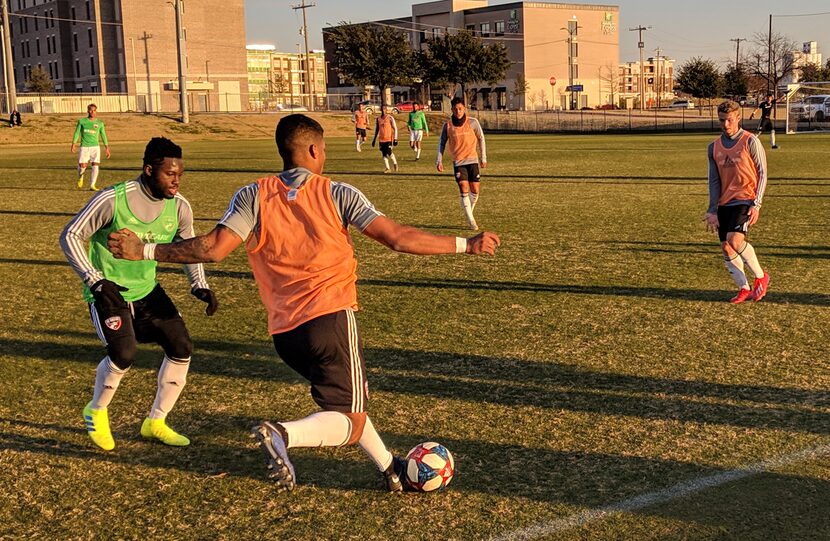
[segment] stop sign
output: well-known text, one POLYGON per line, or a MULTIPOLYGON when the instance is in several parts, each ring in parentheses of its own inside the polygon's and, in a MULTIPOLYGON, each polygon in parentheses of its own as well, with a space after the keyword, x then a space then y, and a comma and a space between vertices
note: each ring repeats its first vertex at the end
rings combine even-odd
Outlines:
POLYGON ((549 80, 551 86, 554 86, 556 83, 556 78, 552 76, 551 76, 549 80))

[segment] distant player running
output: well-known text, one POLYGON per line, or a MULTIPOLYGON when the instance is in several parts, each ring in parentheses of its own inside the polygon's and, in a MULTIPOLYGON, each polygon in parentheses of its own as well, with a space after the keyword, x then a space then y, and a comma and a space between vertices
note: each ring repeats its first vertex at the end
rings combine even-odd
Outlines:
POLYGON ((757 108, 751 113, 749 118, 753 119, 756 113, 760 110, 761 114, 757 129, 757 133, 759 137, 766 130, 770 132, 770 142, 772 150, 778 148, 776 142, 775 127, 770 117, 780 98, 773 99, 773 93, 768 93, 765 98, 765 100, 758 104, 757 108))
MULTIPOLYGON (((126 228, 155 243, 169 243, 173 240, 194 237, 191 205, 178 193, 183 167, 181 148, 166 138, 152 138, 145 148, 142 173, 136 179, 120 183, 95 195, 62 232, 60 243, 66 257, 84 284, 84 295, 95 330, 108 353, 98 364, 92 400, 84 408, 83 415, 88 433, 93 442, 106 451, 115 447, 109 424, 108 407, 122 379, 133 363, 138 343, 158 343, 165 352, 158 374, 158 387, 155 400, 139 431, 143 437, 174 446, 189 445, 189 439, 168 427, 165 419, 176 403, 184 387, 191 357, 192 343, 183 319, 174 304, 156 280, 156 261, 133 262, 115 259, 106 247, 109 232, 126 228)), ((186 265, 192 295, 208 304, 206 314, 212 316, 218 306, 217 298, 208 287, 202 265, 186 265)))
POLYGON ((436 235, 397 223, 376 210, 361 192, 350 185, 333 181, 322 174, 326 159, 326 146, 321 125, 309 117, 298 114, 283 117, 276 128, 276 140, 284 170, 277 176, 264 177, 238 190, 224 216, 211 233, 174 244, 144 244, 130 232, 111 234, 109 246, 116 257, 185 263, 221 261, 243 242, 262 301, 268 311, 268 328, 280 358, 310 383, 311 396, 321 409, 305 418, 287 422, 263 422, 254 428, 273 478, 280 489, 293 489, 297 476, 288 454, 289 448, 359 445, 382 472, 386 487, 391 492, 402 491, 403 459, 393 456, 387 449, 367 413, 368 389, 362 346, 356 323, 357 297, 357 266, 349 226, 354 226, 366 236, 398 252, 422 255, 462 253, 493 255, 500 241, 496 234, 485 232, 469 239, 436 235))
POLYGON ((373 148, 379 139, 379 148, 381 152, 385 168, 384 173, 390 173, 390 159, 395 172, 398 172, 398 164, 392 148, 398 144, 398 131, 396 122, 393 116, 388 114, 386 105, 381 105, 381 114, 376 120, 375 133, 372 143, 373 148))
POLYGON ((355 124, 356 140, 356 152, 362 152, 361 146, 365 142, 368 126, 368 113, 363 103, 359 103, 357 108, 352 115, 352 120, 355 124))
POLYGON ((460 192, 460 203, 470 229, 477 230, 478 226, 473 214, 480 192, 480 176, 479 167, 487 168, 486 146, 483 131, 477 119, 466 117, 466 107, 462 98, 456 97, 451 102, 453 113, 449 121, 443 125, 439 141, 436 163, 438 172, 443 172, 443 153, 447 145, 453 157, 454 176, 460 192))
POLYGON ((413 111, 409 113, 407 125, 410 131, 410 146, 415 153, 415 160, 418 161, 420 159, 422 139, 429 135, 429 129, 426 117, 418 102, 414 102, 413 107, 413 111))
POLYGON ((80 141, 80 150, 78 156, 78 175, 77 188, 82 190, 84 182, 84 174, 87 167, 91 163, 90 189, 94 191, 99 189, 96 184, 99 172, 100 158, 100 148, 99 139, 103 142, 107 159, 111 156, 103 121, 97 118, 97 107, 94 103, 87 106, 88 117, 79 119, 76 125, 70 152, 74 153, 80 141))
POLYGON ((751 300, 758 302, 766 295, 770 277, 759 264, 754 248, 746 240, 749 227, 755 224, 759 218, 762 201, 767 182, 767 168, 765 152, 758 138, 740 127, 740 106, 732 101, 726 101, 718 106, 718 117, 723 132, 708 148, 709 172, 709 205, 704 219, 709 230, 718 232, 727 269, 739 288, 739 293, 729 301, 736 304, 751 300), (755 277, 752 290, 750 290, 744 267, 745 263, 755 277))

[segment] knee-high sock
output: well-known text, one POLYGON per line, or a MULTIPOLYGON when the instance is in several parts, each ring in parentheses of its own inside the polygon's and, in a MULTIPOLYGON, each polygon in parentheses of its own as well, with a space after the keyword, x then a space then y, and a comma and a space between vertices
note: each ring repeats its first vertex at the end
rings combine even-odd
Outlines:
POLYGON ((360 138, 357 138, 356 141, 356 149, 359 150, 360 150, 361 143, 360 138))
POLYGON ((390 155, 390 158, 393 164, 397 165, 397 161, 396 157, 393 152, 393 154, 390 155))
POLYGON ((158 387, 157 392, 149 417, 152 419, 164 419, 170 412, 175 405, 185 385, 190 359, 182 360, 175 360, 171 359, 165 355, 158 374, 158 387))
POLYGON ((96 184, 99 172, 99 166, 97 165, 92 165, 91 170, 91 177, 90 181, 93 188, 96 184))
POLYGON ((479 193, 471 192, 470 191, 469 197, 472 210, 474 210, 478 199, 479 197, 479 193))
POLYGON ((474 223, 474 219, 469 194, 467 193, 462 193, 460 197, 460 201, 461 207, 467 219, 468 223, 474 223))
POLYGON ((752 245, 746 242, 742 250, 738 252, 741 258, 756 278, 761 278, 764 276, 764 272, 758 261, 755 251, 752 245))
POLYGON ((84 173, 86 169, 86 164, 78 164, 78 173, 79 177, 83 176, 84 173))
POLYGON ((392 461, 392 455, 388 450, 375 429, 370 418, 367 416, 366 421, 362 435, 358 443, 363 450, 372 460, 380 471, 384 471, 388 468, 392 461))
POLYGON ((119 385, 121 380, 128 369, 121 370, 110 360, 109 356, 105 356, 100 362, 96 370, 96 377, 92 402, 92 409, 104 409, 108 407, 119 385))
POLYGON ((749 289, 749 286, 747 278, 744 272, 744 267, 743 262, 740 256, 737 253, 734 257, 724 256, 724 259, 726 267, 738 287, 742 289, 749 289))
POLYGON ((775 131, 774 129, 770 131, 771 146, 776 146, 776 142, 775 131))
POLYGON ((389 160, 388 157, 383 157, 383 159, 384 165, 386 170, 389 170, 390 168, 389 160))
POLYGON ((286 430, 288 447, 328 447, 344 445, 348 441, 351 434, 352 426, 351 420, 344 414, 332 411, 317 412, 297 421, 283 422, 278 423, 286 430))
POLYGON ((416 148, 416 158, 419 159, 421 154, 421 147, 419 146, 417 147, 416 148))

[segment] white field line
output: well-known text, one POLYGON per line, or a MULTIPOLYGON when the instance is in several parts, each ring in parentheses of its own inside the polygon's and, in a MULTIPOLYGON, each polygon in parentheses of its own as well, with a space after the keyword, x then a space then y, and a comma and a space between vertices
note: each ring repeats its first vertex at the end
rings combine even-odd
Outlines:
POLYGON ((666 489, 646 493, 599 508, 583 511, 554 521, 539 523, 530 527, 503 534, 493 538, 493 541, 509 541, 530 540, 574 528, 621 513, 635 511, 655 505, 660 504, 707 489, 752 476, 774 469, 810 459, 830 455, 830 444, 826 444, 762 461, 743 468, 730 470, 680 483, 666 489))

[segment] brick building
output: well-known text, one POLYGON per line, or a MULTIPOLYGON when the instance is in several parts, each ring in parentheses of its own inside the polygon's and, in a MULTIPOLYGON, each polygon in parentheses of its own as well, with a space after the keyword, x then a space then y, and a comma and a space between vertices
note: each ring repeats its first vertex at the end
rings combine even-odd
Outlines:
POLYGON ((311 81, 307 83, 306 55, 301 53, 278 52, 273 44, 253 44, 247 46, 247 61, 249 98, 252 109, 271 109, 280 104, 294 104, 308 106, 313 98, 315 111, 326 107, 325 52, 318 50, 312 50, 309 55, 311 81))

